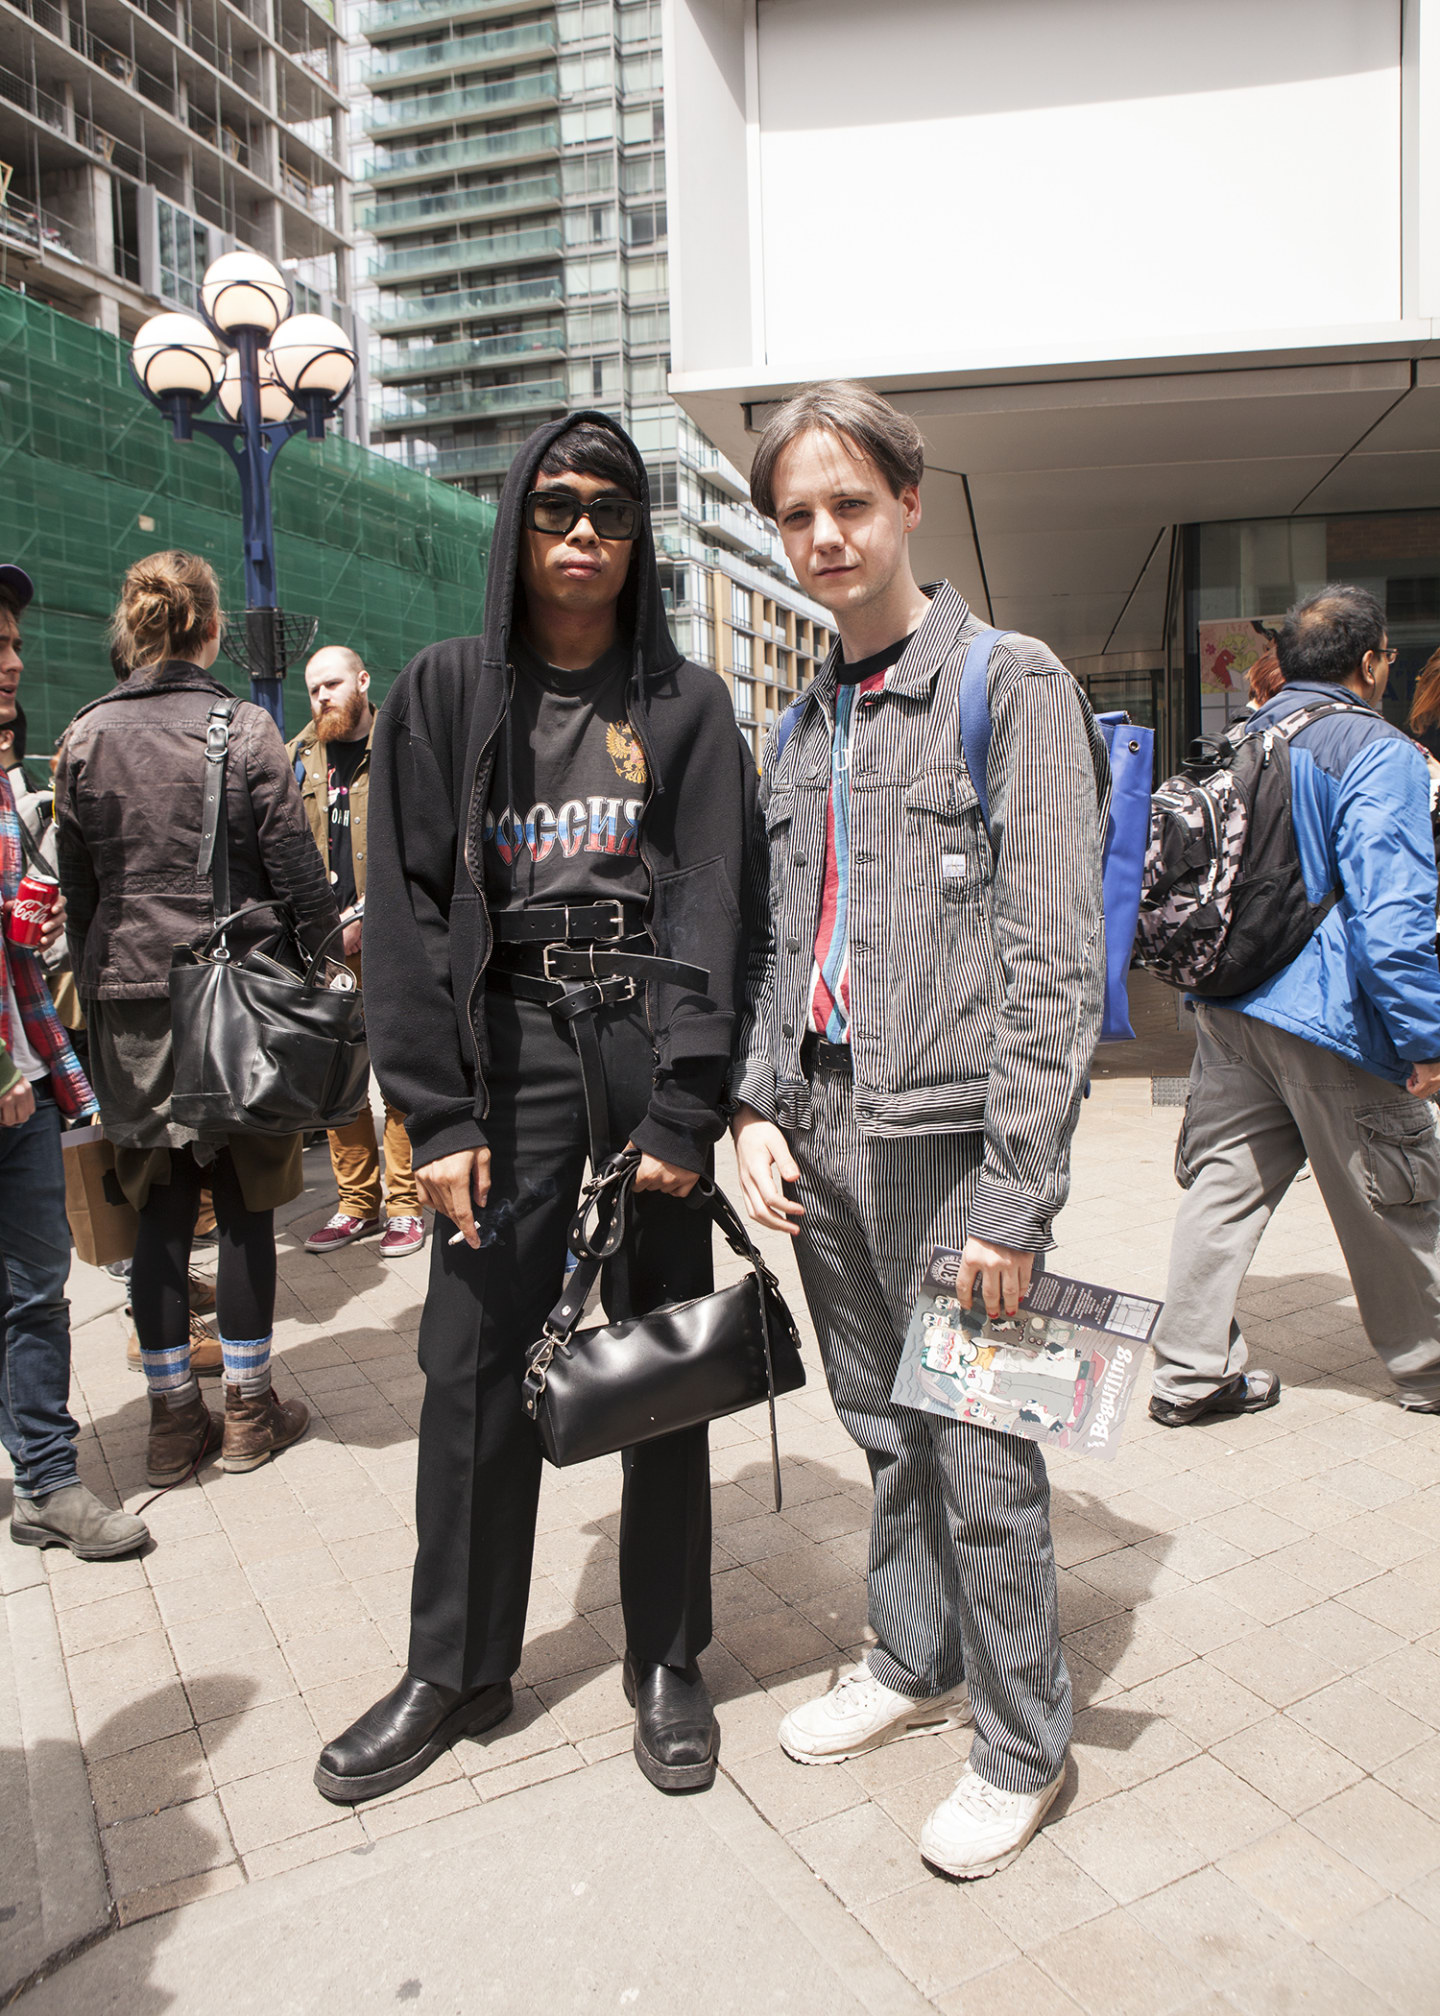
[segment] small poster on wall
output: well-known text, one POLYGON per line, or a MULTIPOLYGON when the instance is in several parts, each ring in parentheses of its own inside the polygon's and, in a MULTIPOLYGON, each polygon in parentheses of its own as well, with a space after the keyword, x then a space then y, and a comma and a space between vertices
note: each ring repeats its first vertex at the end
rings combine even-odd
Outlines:
POLYGON ((1268 631, 1277 630, 1284 617, 1277 615, 1255 619, 1235 618, 1203 620, 1197 625, 1200 668, 1201 733, 1216 733, 1244 714, 1250 698, 1245 676, 1252 665, 1272 647, 1268 631))

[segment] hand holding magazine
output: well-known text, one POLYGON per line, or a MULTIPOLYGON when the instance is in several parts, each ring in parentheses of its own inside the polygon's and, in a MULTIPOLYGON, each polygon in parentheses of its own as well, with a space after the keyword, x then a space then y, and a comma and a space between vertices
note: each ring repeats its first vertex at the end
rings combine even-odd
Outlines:
POLYGON ((988 1318, 980 1286, 968 1308, 955 1295, 962 1255, 950 1249, 936 1249, 913 1313, 891 1397, 894 1402, 1029 1439, 1047 1448, 1071 1450, 1108 1459, 1114 1456, 1143 1353, 1163 1307, 1159 1302, 1046 1273, 1036 1274, 1016 1317, 988 1318))

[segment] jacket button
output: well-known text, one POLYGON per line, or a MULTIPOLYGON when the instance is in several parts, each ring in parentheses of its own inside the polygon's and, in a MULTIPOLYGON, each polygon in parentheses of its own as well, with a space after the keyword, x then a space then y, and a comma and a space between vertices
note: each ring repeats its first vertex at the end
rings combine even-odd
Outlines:
POLYGON ((787 1038, 793 1038, 795 1034, 794 1026, 787 1023, 782 1026, 782 1034, 787 1038))
POLYGON ((791 938, 786 941, 786 948, 788 952, 795 953, 799 952, 802 948, 801 941, 796 938, 791 938))
POLYGON ((798 868, 804 868, 807 864, 807 858, 802 854, 797 854, 793 856, 793 865, 798 868))

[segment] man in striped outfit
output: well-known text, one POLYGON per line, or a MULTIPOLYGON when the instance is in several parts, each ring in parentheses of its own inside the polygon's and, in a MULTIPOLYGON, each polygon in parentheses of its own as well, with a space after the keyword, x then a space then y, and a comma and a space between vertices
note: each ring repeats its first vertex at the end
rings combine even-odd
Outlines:
POLYGON ((868 1582, 874 1645, 863 1665, 781 1724, 781 1746, 800 1763, 838 1762, 908 1735, 976 1720, 972 1754, 956 1789, 928 1818, 920 1844, 926 1862, 955 1878, 991 1875, 1019 1855, 1060 1790, 1071 1725, 1070 1688, 1060 1646, 1045 1462, 1033 1442, 895 1405, 890 1397, 909 1315, 935 1247, 964 1248, 963 1297, 981 1280, 990 1313, 1015 1312, 1068 1189, 1068 1152, 1102 1008, 1101 811, 1109 780, 1103 745, 1075 681, 1042 643, 1008 634, 990 652, 989 830, 962 757, 958 690, 966 651, 983 628, 951 585, 918 586, 907 547, 919 519, 923 445, 913 423, 858 384, 808 387, 776 413, 754 456, 752 498, 777 525, 800 586, 834 614, 841 645, 766 747, 761 795, 764 823, 749 877, 750 968, 733 1087, 741 1183, 753 1218, 792 1235, 837 1412, 868 1457, 875 1491, 868 1582))

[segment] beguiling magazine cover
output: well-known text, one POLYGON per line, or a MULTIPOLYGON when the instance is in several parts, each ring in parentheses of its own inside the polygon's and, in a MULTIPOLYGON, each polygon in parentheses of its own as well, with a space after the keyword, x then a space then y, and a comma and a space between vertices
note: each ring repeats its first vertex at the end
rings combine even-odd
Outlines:
POLYGON ((936 1249, 910 1322, 891 1398, 894 1402, 1030 1439, 1043 1446, 1109 1459, 1115 1454, 1142 1357, 1163 1307, 1161 1302, 1047 1273, 1036 1274, 1015 1318, 988 1319, 980 1285, 969 1308, 955 1294, 962 1256, 952 1249, 936 1249))

